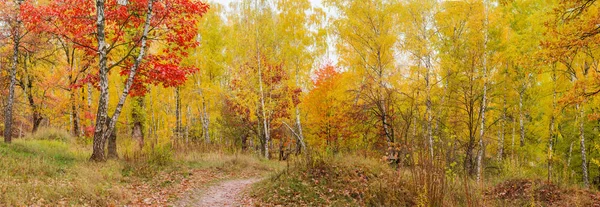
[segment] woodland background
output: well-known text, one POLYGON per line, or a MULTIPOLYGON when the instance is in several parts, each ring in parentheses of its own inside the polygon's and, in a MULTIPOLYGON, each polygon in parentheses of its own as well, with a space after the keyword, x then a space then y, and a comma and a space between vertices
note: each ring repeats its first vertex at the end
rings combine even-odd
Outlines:
MULTIPOLYGON (((254 162, 283 161, 269 164, 278 169, 287 161, 287 170, 276 174, 277 179, 263 182, 256 192, 267 189, 269 198, 256 198, 267 205, 310 193, 296 188, 291 180, 316 180, 305 173, 324 179, 375 179, 382 189, 335 194, 352 187, 313 183, 324 194, 302 197, 310 205, 332 205, 339 201, 355 202, 359 205, 479 205, 491 200, 518 199, 534 204, 549 205, 572 204, 571 196, 580 203, 600 198, 593 189, 600 187, 600 119, 597 95, 600 91, 599 49, 600 43, 600 4, 594 0, 485 0, 481 1, 393 0, 326 0, 317 5, 308 0, 245 0, 227 4, 189 0, 54 0, 9 0, 0 2, 0 94, 3 122, 0 126, 5 141, 0 154, 7 168, 3 175, 5 179, 23 179, 9 161, 20 144, 35 155, 45 151, 29 149, 56 144, 75 154, 73 159, 82 164, 91 155, 91 160, 102 163, 110 158, 107 169, 148 166, 135 164, 141 162, 170 167, 172 162, 203 162, 190 154, 214 152, 247 156, 254 162), (414 199, 393 200, 403 193, 414 199), (541 189, 559 195, 555 197, 539 193, 541 189), (524 186, 526 194, 509 186, 524 186)), ((23 201, 5 197, 0 203, 16 204, 34 201, 35 196, 23 201)), ((164 168, 146 168, 151 173, 163 172, 164 168)), ((108 205, 109 201, 100 200, 98 204, 108 205)))

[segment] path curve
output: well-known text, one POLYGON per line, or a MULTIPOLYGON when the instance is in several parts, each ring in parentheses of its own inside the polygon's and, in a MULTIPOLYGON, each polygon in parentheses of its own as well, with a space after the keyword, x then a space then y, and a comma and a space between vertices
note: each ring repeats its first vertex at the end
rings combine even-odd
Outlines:
POLYGON ((217 184, 204 189, 195 190, 189 193, 173 205, 176 206, 188 206, 211 207, 219 206, 220 207, 231 207, 246 206, 251 205, 243 202, 243 192, 253 184, 261 180, 260 178, 252 178, 248 179, 230 180, 218 183, 217 184))

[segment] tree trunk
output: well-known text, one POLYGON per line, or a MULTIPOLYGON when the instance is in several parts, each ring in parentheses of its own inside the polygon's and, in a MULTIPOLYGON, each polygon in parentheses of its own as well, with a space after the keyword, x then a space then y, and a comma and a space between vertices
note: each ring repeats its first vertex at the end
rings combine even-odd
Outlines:
MULTIPOLYGON (((388 117, 387 109, 386 104, 386 95, 384 94, 385 90, 383 86, 383 76, 380 72, 378 79, 379 78, 379 102, 380 108, 379 106, 384 135, 386 139, 388 148, 390 150, 386 153, 393 154, 391 145, 395 140, 394 141, 393 129, 390 129, 387 117, 388 117)), ((336 143, 337 145, 337 141, 336 139, 336 143)), ((379 70, 382 71, 382 69, 379 70)))
POLYGON ((35 111, 33 115, 33 120, 32 133, 36 132, 38 131, 42 121, 43 121, 43 117, 41 115, 39 111, 35 111))
POLYGON ((385 101, 384 96, 381 96, 382 99, 380 100, 381 112, 381 116, 382 124, 387 143, 392 143, 394 142, 394 138, 390 129, 389 128, 388 118, 387 109, 385 101))
POLYGON ((187 109, 186 118, 187 116, 185 127, 185 143, 189 143, 190 131, 190 127, 192 123, 193 125, 193 118, 191 110, 191 106, 189 105, 187 105, 187 109))
POLYGON ((569 146, 568 156, 567 159, 567 163, 566 167, 568 176, 567 176, 569 179, 570 181, 571 176, 570 176, 571 174, 569 173, 571 164, 572 153, 573 147, 574 142, 571 142, 569 146))
POLYGON ((434 143, 432 131, 432 108, 432 101, 430 95, 431 88, 430 79, 430 70, 429 66, 426 66, 427 70, 425 75, 426 89, 426 116, 427 120, 426 133, 427 139, 429 143, 429 149, 431 158, 433 159, 434 155, 434 143))
POLYGON ((22 79, 20 84, 22 87, 25 94, 27 98, 27 100, 32 112, 32 133, 34 133, 38 130, 42 120, 43 120, 39 107, 36 105, 33 93, 33 77, 29 74, 27 70, 28 68, 26 62, 27 64, 26 57, 23 63, 23 69, 25 73, 23 78, 27 78, 24 80, 22 79))
POLYGON ((209 126, 210 128, 210 118, 208 110, 207 102, 203 91, 204 90, 200 89, 200 94, 202 98, 202 102, 200 118, 202 122, 203 134, 205 141, 205 143, 209 144, 211 142, 210 135, 209 126))
MULTIPOLYGON (((298 148, 302 149, 306 149, 306 145, 305 143, 299 134, 294 131, 292 127, 289 126, 286 122, 282 122, 282 124, 288 128, 294 136, 295 137, 297 138, 299 143, 297 144, 298 148)), ((328 134, 326 138, 328 147, 329 145, 329 140, 331 140, 329 124, 328 122, 326 129, 327 127, 327 134, 328 134)), ((298 151, 297 153, 299 153, 298 151)))
POLYGON ((580 144, 582 163, 582 175, 585 187, 589 187, 589 180, 587 164, 586 150, 585 141, 585 134, 584 130, 585 118, 585 112, 584 108, 582 104, 578 104, 576 105, 577 111, 578 109, 580 113, 579 118, 579 126, 580 144))
POLYGON ((99 58, 99 76, 100 96, 98 106, 94 136, 93 141, 93 151, 90 160, 95 161, 103 161, 106 159, 104 155, 105 138, 108 115, 108 104, 109 98, 107 58, 107 47, 105 39, 105 16, 104 12, 105 6, 105 0, 96 0, 97 22, 96 20, 97 28, 98 54, 99 58))
POLYGON ((552 166, 553 152, 553 148, 555 133, 555 112, 557 103, 556 102, 557 91, 556 90, 556 82, 557 80, 555 68, 553 67, 552 75, 553 85, 553 94, 552 107, 552 111, 550 119, 549 137, 548 144, 548 178, 547 178, 549 182, 551 181, 552 177, 552 166))
MULTIPOLYGON (((414 122, 412 129, 412 137, 414 138, 410 140, 413 140, 415 138, 417 138, 418 132, 418 124, 419 126, 417 119, 417 115, 413 115, 413 124, 414 122)), ((418 111, 417 112, 414 114, 418 114, 418 111)), ((416 109, 415 110, 419 110, 417 109, 416 109)))
POLYGON ((514 159, 515 153, 515 146, 516 128, 516 122, 513 113, 512 120, 512 130, 511 139, 512 137, 511 144, 511 160, 514 161, 515 161, 515 157, 514 159))
MULTIPOLYGON (((257 129, 257 134, 260 146, 260 153, 261 155, 265 155, 265 141, 264 136, 261 129, 262 129, 262 121, 261 123, 259 118, 257 129)), ((259 147, 258 145, 257 148, 259 147)))
POLYGON ((484 144, 485 128, 487 104, 487 67, 485 66, 486 62, 486 58, 484 57, 483 77, 484 81, 483 93, 481 109, 480 114, 481 112, 481 118, 479 146, 480 149, 478 153, 477 160, 477 182, 481 181, 482 172, 483 168, 483 159, 485 147, 484 144))
POLYGON ((80 136, 79 131, 80 133, 80 125, 78 113, 76 97, 75 93, 75 89, 70 89, 71 103, 71 117, 73 121, 72 134, 73 136, 78 137, 80 136))
MULTIPOLYGON (((5 114, 5 118, 4 141, 9 144, 12 140, 12 135, 13 113, 13 109, 15 93, 16 78, 16 74, 18 62, 19 48, 21 36, 20 35, 21 20, 18 13, 17 16, 17 20, 16 25, 13 29, 13 48, 12 65, 9 74, 10 78, 9 89, 9 94, 6 105, 5 114)), ((17 0, 18 7, 18 11, 20 11, 21 3, 22 5, 23 0, 17 0)))
POLYGON ((23 135, 23 122, 20 122, 19 130, 19 134, 18 137, 22 137, 23 135))
POLYGON ((144 96, 139 96, 141 97, 136 97, 135 100, 132 112, 132 119, 133 123, 132 132, 132 137, 138 142, 138 146, 140 150, 142 150, 144 145, 144 133, 145 113, 145 109, 144 96))
POLYGON ((385 138, 389 145, 390 143, 394 143, 394 138, 393 129, 390 129, 390 122, 389 124, 386 102, 386 97, 383 79, 383 75, 381 71, 383 71, 384 70, 380 67, 380 71, 377 78, 379 79, 378 86, 378 90, 379 101, 378 101, 380 112, 379 112, 382 123, 382 126, 385 138))
MULTIPOLYGON (((304 151, 306 147, 304 143, 303 128, 302 126, 300 117, 301 117, 300 107, 298 106, 297 105, 295 110, 296 122, 296 126, 298 130, 298 134, 297 139, 298 137, 298 142, 302 144, 298 145, 297 146, 296 154, 300 154, 304 148, 304 151)), ((296 68, 296 72, 295 83, 298 88, 299 86, 299 70, 297 66, 296 68)))
MULTIPOLYGON (((477 182, 481 181, 482 172, 483 168, 483 159, 485 147, 484 144, 485 128, 485 124, 486 116, 485 112, 487 108, 486 104, 487 100, 487 92, 486 94, 487 87, 487 83, 484 83, 484 89, 482 101, 481 114, 481 120, 479 144, 479 149, 477 157, 477 182)), ((485 79, 487 75, 486 75, 484 71, 484 79, 485 79)))
POLYGON ((285 160, 284 159, 284 153, 285 155, 284 149, 284 145, 283 140, 280 140, 279 143, 279 161, 285 160))
MULTIPOLYGON (((88 82, 87 85, 87 109, 90 114, 92 113, 92 87, 91 83, 88 82)), ((89 126, 93 126, 94 125, 93 121, 95 120, 91 119, 90 120, 89 126)))
POLYGON ((175 114, 176 112, 176 127, 175 131, 178 141, 180 141, 181 137, 182 120, 181 113, 181 102, 180 91, 180 87, 176 87, 175 91, 176 107, 175 114))
POLYGON ((474 165, 473 167, 474 162, 473 157, 474 157, 473 153, 475 146, 475 138, 473 133, 469 133, 471 134, 467 145, 467 149, 465 153, 465 162, 464 160, 465 169, 466 173, 470 176, 476 175, 475 174, 474 165))
POLYGON ((196 82, 195 84, 198 89, 199 94, 201 99, 201 104, 198 108, 200 113, 199 118, 202 125, 202 136, 204 137, 204 141, 207 145, 211 142, 210 135, 210 116, 208 110, 208 105, 204 91, 202 84, 201 76, 196 82))
POLYGON ((503 160, 504 152, 505 135, 506 133, 505 129, 506 127, 506 122, 507 118, 506 113, 507 115, 506 106, 506 94, 504 94, 504 99, 502 109, 501 129, 500 130, 498 146, 498 160, 501 161, 503 160))
POLYGON ((81 91, 81 105, 79 105, 79 110, 80 108, 81 112, 79 112, 84 114, 84 119, 80 119, 80 129, 79 133, 81 136, 85 136, 85 130, 84 132, 85 127, 86 127, 84 122, 83 122, 85 118, 85 110, 87 110, 85 105, 86 99, 86 94, 85 89, 82 84, 81 91))
POLYGON ((245 134, 243 136, 242 134, 241 141, 241 146, 242 152, 246 152, 248 147, 247 140, 248 142, 248 136, 249 135, 245 134))
MULTIPOLYGON (((150 126, 148 127, 148 131, 147 133, 148 137, 154 137, 156 134, 156 130, 157 121, 155 117, 155 111, 153 110, 149 110, 151 111, 151 115, 150 126)), ((150 93, 149 101, 150 105, 150 109, 153 109, 154 107, 154 97, 152 93, 150 93)))
POLYGON ((108 154, 108 159, 118 159, 117 146, 117 130, 114 126, 111 134, 108 139, 108 144, 107 148, 108 154))
MULTIPOLYGON (((34 133, 38 131, 40 125, 43 118, 39 110, 39 108, 35 103, 33 98, 33 94, 31 92, 31 88, 29 88, 28 91, 27 96, 29 104, 32 110, 32 133, 34 133)), ((32 86, 27 86, 30 87, 32 86)))
POLYGON ((520 134, 520 146, 523 147, 525 146, 525 133, 524 122, 523 105, 523 101, 524 85, 523 87, 519 92, 519 116, 520 134))

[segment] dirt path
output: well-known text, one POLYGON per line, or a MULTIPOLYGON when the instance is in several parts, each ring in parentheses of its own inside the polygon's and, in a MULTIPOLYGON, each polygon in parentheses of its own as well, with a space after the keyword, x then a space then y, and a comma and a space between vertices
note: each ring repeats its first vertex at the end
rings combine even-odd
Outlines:
POLYGON ((204 189, 193 190, 188 193, 180 200, 173 204, 173 206, 190 206, 211 207, 215 206, 224 207, 251 206, 249 203, 244 203, 243 192, 251 185, 261 180, 258 178, 247 179, 231 180, 222 182, 204 189))

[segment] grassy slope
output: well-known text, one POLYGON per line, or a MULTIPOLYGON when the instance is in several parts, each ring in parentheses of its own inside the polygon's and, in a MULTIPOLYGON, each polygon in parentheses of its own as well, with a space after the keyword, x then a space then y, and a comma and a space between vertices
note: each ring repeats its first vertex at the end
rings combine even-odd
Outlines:
POLYGON ((270 206, 280 205, 285 206, 411 206, 415 205, 414 195, 400 179, 394 171, 375 160, 362 158, 357 156, 342 156, 333 158, 315 158, 311 160, 303 160, 297 161, 288 168, 255 186, 251 194, 261 205, 270 206))
POLYGON ((76 205, 102 206, 128 204, 143 204, 166 205, 186 190, 203 186, 216 180, 246 177, 262 176, 279 168, 278 162, 265 161, 249 155, 228 155, 221 153, 205 153, 191 152, 173 155, 168 163, 157 164, 150 160, 122 161, 109 161, 105 163, 88 163, 89 147, 84 147, 64 139, 44 140, 29 139, 27 140, 16 140, 11 144, 0 144, 0 206, 46 205, 50 204, 67 206, 76 205))
POLYGON ((395 170, 380 161, 356 156, 339 155, 334 157, 314 158, 310 161, 304 160, 296 161, 291 166, 254 187, 251 194, 258 203, 265 206, 600 206, 600 193, 575 186, 558 186, 538 180, 540 175, 517 173, 507 170, 508 175, 497 175, 481 184, 469 179, 463 179, 459 176, 449 175, 449 171, 430 166, 424 166, 395 170))
POLYGON ((106 204, 106 200, 121 200, 122 190, 113 183, 119 183, 122 178, 119 172, 120 164, 113 161, 101 164, 88 163, 85 156, 72 149, 64 142, 48 140, 16 140, 11 145, 0 144, 0 188, 2 192, 0 196, 0 203, 10 206, 15 205, 43 204, 51 202, 71 205, 88 203, 94 205, 106 204))

